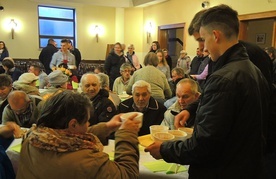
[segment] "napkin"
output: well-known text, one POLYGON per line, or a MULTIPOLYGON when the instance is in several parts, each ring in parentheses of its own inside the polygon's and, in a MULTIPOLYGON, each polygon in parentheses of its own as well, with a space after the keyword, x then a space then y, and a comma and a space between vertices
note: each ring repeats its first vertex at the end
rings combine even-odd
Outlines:
MULTIPOLYGON (((142 163, 146 168, 153 172, 156 172, 167 171, 166 173, 168 174, 175 173, 175 168, 173 168, 171 163, 167 163, 163 160, 158 160, 154 161, 146 162, 142 163), (174 171, 171 171, 172 170, 174 171)), ((187 171, 187 168, 183 166, 181 166, 178 171, 178 172, 182 172, 187 171)), ((176 166, 178 165, 174 164, 172 164, 176 166)))
POLYGON ((108 155, 109 155, 109 159, 112 161, 114 161, 114 157, 115 153, 113 152, 109 152, 108 155))
POLYGON ((17 144, 19 145, 12 146, 9 150, 12 150, 17 152, 20 153, 21 149, 21 144, 17 144))

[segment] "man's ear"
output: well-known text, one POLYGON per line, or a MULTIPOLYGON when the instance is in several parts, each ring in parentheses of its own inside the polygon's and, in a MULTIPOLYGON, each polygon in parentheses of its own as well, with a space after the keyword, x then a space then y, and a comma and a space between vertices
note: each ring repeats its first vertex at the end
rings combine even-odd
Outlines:
POLYGON ((76 119, 71 119, 68 124, 68 128, 70 131, 74 131, 78 122, 77 121, 76 119))
POLYGON ((218 42, 220 40, 221 36, 221 32, 217 30, 213 30, 213 36, 216 42, 218 42))
POLYGON ((200 93, 198 91, 195 95, 196 99, 198 99, 200 95, 200 93))

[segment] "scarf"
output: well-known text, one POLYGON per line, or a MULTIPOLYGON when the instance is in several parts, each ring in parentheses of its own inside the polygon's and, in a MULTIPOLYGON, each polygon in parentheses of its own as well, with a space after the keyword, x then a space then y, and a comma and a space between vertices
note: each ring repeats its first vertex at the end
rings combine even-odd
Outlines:
POLYGON ((97 137, 90 133, 81 134, 77 133, 72 133, 66 130, 62 129, 55 129, 44 127, 40 127, 36 128, 30 133, 28 137, 31 145, 38 148, 51 151, 60 152, 69 152, 76 151, 84 149, 89 149, 95 152, 103 151, 103 146, 97 137))

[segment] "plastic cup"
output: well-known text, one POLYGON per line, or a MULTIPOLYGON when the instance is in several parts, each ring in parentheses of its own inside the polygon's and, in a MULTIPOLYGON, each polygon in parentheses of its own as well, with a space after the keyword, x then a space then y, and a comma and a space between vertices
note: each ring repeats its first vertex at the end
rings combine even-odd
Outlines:
POLYGON ((154 140, 153 134, 157 133, 158 132, 163 132, 168 133, 169 128, 167 126, 157 125, 153 125, 151 126, 150 127, 150 132, 152 140, 154 140))

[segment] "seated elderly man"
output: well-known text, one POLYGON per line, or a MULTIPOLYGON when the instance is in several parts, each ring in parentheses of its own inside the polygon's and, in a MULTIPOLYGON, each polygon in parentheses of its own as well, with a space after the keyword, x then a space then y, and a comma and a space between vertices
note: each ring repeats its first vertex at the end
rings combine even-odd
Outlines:
MULTIPOLYGON (((171 106, 168 109, 165 113, 164 118, 164 119, 161 124, 169 127, 169 129, 176 129, 174 125, 174 117, 181 111, 187 107, 187 105, 188 105, 198 100, 200 94, 198 91, 198 84, 193 80, 189 78, 185 78, 178 82, 176 90, 177 101, 171 106)), ((187 121, 185 121, 185 126, 187 127, 191 127, 194 125, 195 115, 192 116, 191 115, 187 121)))
POLYGON ((141 80, 140 80, 136 82, 135 82, 132 88, 132 91, 133 97, 121 102, 118 109, 119 113, 133 112, 134 111, 141 112, 144 114, 143 117, 143 123, 138 135, 140 136, 143 135, 148 134, 150 133, 149 126, 153 125, 157 125, 161 124, 161 123, 164 118, 164 113, 166 110, 165 106, 151 97, 151 88, 150 84, 145 81, 141 80))
POLYGON ((116 78, 113 85, 113 92, 117 93, 118 95, 121 94, 122 94, 127 91, 126 90, 129 80, 131 76, 132 66, 131 67, 130 63, 123 63, 120 68, 120 72, 121 76, 116 78))
POLYGON ((0 123, 2 123, 2 116, 4 109, 8 103, 7 97, 12 90, 13 90, 12 85, 12 79, 9 75, 5 74, 0 74, 0 123))
POLYGON ((37 106, 41 100, 41 99, 35 96, 36 95, 30 96, 25 93, 26 92, 20 91, 12 91, 8 96, 8 103, 9 103, 4 109, 2 117, 2 124, 6 124, 9 121, 15 122, 17 124, 22 127, 30 128, 33 124, 37 122, 38 117, 39 113, 37 107, 37 106))
POLYGON ((89 121, 91 126, 100 122, 106 122, 110 120, 117 112, 115 107, 113 103, 109 98, 108 100, 109 95, 108 91, 104 89, 101 89, 101 85, 99 77, 95 74, 91 74, 87 73, 82 76, 80 86, 81 84, 81 89, 83 93, 87 95, 92 102, 94 109, 94 115, 91 115, 91 116, 89 121))
POLYGON ((39 83, 38 84, 39 88, 39 89, 43 89, 47 87, 48 83, 48 79, 47 74, 43 71, 42 71, 40 66, 38 65, 32 64, 29 68, 29 73, 32 73, 40 78, 38 79, 39 83))
POLYGON ((183 69, 179 67, 174 67, 176 68, 173 68, 171 72, 172 78, 172 79, 169 83, 172 93, 172 98, 168 99, 164 104, 166 108, 168 108, 177 100, 176 97, 176 86, 178 82, 184 78, 187 78, 188 76, 189 75, 185 74, 183 69))
POLYGON ((27 94, 40 96, 40 94, 38 88, 36 88, 36 82, 38 79, 38 77, 32 73, 23 73, 19 78, 17 81, 13 82, 13 86, 16 90, 20 90, 25 92, 27 94))
POLYGON ((44 98, 42 99, 47 99, 51 96, 56 92, 60 90, 61 89, 67 89, 68 77, 68 76, 64 74, 61 70, 55 70, 49 74, 48 77, 49 83, 49 87, 42 92, 41 95, 44 98))

